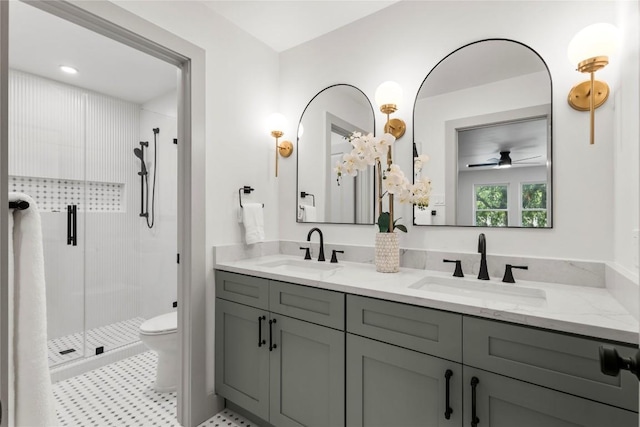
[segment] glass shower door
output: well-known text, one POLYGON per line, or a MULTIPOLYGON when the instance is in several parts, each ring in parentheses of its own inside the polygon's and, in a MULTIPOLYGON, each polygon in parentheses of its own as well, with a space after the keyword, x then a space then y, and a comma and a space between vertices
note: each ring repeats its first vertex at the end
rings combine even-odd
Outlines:
POLYGON ((85 213, 83 209, 86 197, 85 176, 85 111, 86 97, 80 90, 16 70, 10 70, 9 79, 9 191, 25 192, 35 200, 41 216, 46 285, 49 364, 53 366, 83 357, 85 353, 85 248, 83 235, 85 231, 85 213))

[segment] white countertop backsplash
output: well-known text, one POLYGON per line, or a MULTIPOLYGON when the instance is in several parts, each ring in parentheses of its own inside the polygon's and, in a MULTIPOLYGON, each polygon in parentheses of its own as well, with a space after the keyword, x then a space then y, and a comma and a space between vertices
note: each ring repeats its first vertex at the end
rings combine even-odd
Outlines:
MULTIPOLYGON (((466 279, 473 285, 479 268, 479 255, 415 250, 401 250, 401 271, 397 273, 377 273, 372 263, 373 247, 325 244, 325 255, 328 265, 332 249, 345 250, 345 254, 338 254, 340 269, 326 271, 292 272, 262 265, 271 262, 303 259, 304 252, 298 247, 307 246, 308 242, 279 241, 249 246, 243 245, 218 246, 214 248, 214 267, 223 270, 320 288, 389 300, 487 318, 638 345, 638 290, 637 279, 631 275, 618 273, 613 266, 606 263, 487 255, 491 283, 501 284, 504 264, 529 265, 529 270, 513 270, 517 284, 508 286, 541 289, 546 295, 546 300, 528 304, 451 294, 409 287, 425 277, 451 277, 454 265, 442 263, 442 258, 461 259, 466 279)), ((313 243, 313 259, 308 263, 317 263, 318 245, 313 243)))

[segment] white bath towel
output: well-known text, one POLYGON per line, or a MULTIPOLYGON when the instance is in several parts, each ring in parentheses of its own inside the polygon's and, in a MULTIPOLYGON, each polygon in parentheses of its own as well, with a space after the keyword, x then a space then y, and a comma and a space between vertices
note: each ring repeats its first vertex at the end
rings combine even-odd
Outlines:
POLYGON ((10 369, 13 373, 13 380, 10 384, 10 404, 13 408, 13 426, 51 426, 58 425, 48 364, 46 302, 46 296, 41 223, 36 204, 28 195, 17 193, 9 193, 9 201, 22 200, 29 202, 30 206, 27 210, 15 210, 9 216, 9 288, 12 295, 10 302, 10 337, 9 341, 10 369))
POLYGON ((263 241, 265 236, 264 233, 264 228, 263 207, 261 203, 243 203, 243 220, 245 231, 245 240, 247 244, 252 244, 263 241))
POLYGON ((307 205, 303 205, 304 218, 303 221, 306 222, 316 222, 317 220, 317 211, 315 206, 307 205))

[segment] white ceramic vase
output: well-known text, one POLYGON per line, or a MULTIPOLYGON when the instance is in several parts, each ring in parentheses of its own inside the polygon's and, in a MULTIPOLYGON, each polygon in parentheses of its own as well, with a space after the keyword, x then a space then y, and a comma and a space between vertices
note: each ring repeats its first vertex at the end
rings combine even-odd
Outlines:
POLYGON ((375 249, 375 259, 376 271, 386 273, 399 272, 399 249, 398 236, 396 232, 386 233, 376 232, 375 249))

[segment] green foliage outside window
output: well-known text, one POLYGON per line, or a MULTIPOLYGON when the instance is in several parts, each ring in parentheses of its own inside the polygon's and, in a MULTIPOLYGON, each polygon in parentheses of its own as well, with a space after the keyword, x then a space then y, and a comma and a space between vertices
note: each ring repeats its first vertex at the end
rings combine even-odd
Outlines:
POLYGON ((522 184, 522 227, 547 227, 547 187, 546 183, 538 183, 536 184, 522 184))
POLYGON ((503 227, 508 226, 508 212, 507 185, 480 185, 475 187, 476 211, 476 225, 480 226, 503 227))

